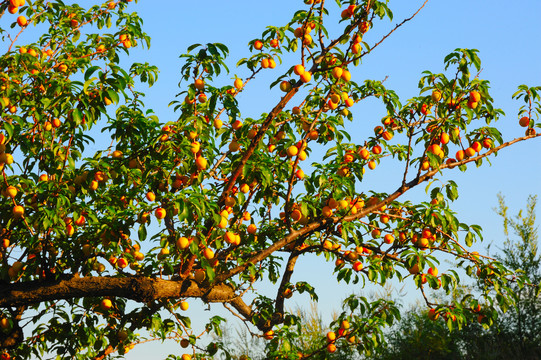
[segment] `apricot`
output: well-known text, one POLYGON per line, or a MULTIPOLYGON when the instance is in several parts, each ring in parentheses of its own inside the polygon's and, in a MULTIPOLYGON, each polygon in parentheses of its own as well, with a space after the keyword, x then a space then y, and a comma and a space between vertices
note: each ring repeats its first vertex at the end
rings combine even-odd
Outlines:
POLYGON ((105 311, 109 310, 112 306, 112 301, 109 299, 102 299, 102 300, 100 304, 101 309, 105 311))
POLYGON ((308 71, 305 71, 301 76, 300 74, 300 78, 303 83, 307 83, 310 82, 312 75, 312 73, 308 71))
POLYGON ((205 85, 204 81, 201 79, 196 79, 194 83, 195 88, 200 91, 204 89, 205 85))
POLYGON ((257 50, 261 50, 263 46, 263 42, 259 40, 256 40, 254 43, 254 48, 257 50))
POLYGON ((349 82, 351 79, 351 73, 347 70, 343 70, 341 77, 341 79, 345 82, 349 82))
POLYGON ((290 91, 292 87, 290 82, 285 80, 280 83, 280 90, 284 92, 288 92, 290 91))
POLYGON ((469 94, 469 101, 472 103, 478 103, 480 101, 481 97, 480 93, 476 91, 471 91, 469 94))
POLYGON ((196 158, 196 165, 199 170, 203 170, 206 169, 207 165, 207 161, 204 157, 200 156, 196 158))
POLYGON ((343 73, 343 69, 338 67, 335 67, 332 72, 332 74, 335 79, 339 79, 341 78, 343 73))
POLYGON ((471 157, 475 155, 475 151, 472 147, 468 147, 464 152, 467 157, 471 157))
POLYGON ((441 92, 438 90, 433 90, 432 94, 431 95, 431 99, 435 102, 439 102, 441 100, 442 96, 441 92))
POLYGON ((519 121, 519 125, 522 127, 528 127, 530 123, 530 118, 525 116, 523 117, 521 117, 519 121))
POLYGON ((167 214, 166 210, 162 208, 158 208, 155 210, 155 214, 156 218, 161 219, 165 218, 167 214))
POLYGON ((299 64, 300 65, 295 65, 294 70, 294 72, 295 74, 300 76, 301 75, 305 72, 305 70, 304 66, 299 64))
POLYGON ((22 15, 17 18, 17 23, 20 27, 24 27, 27 26, 28 22, 25 16, 22 15))
POLYGON ((25 213, 24 207, 20 205, 15 205, 17 206, 14 206, 13 210, 12 210, 14 218, 22 218, 24 215, 24 211, 25 213))

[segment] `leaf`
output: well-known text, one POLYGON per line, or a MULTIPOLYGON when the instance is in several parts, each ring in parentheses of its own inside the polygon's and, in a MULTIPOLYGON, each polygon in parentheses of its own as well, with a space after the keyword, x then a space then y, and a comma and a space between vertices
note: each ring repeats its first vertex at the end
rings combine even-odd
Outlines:
POLYGON ((142 224, 142 225, 139 226, 138 233, 139 240, 142 241, 146 240, 147 236, 147 231, 146 226, 142 224))
POLYGON ((98 66, 93 66, 89 68, 85 71, 84 78, 85 82, 87 82, 93 74, 96 71, 101 68, 98 66))

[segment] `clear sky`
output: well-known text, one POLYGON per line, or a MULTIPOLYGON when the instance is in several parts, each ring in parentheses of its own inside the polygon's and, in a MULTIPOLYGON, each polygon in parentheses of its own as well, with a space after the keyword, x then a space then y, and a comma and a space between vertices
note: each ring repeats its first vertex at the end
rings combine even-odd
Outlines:
MULTIPOLYGON (((498 124, 506 140, 523 135, 524 130, 518 126, 517 110, 520 104, 510 99, 519 84, 541 85, 541 48, 539 40, 541 33, 541 2, 537 0, 519 0, 512 2, 501 0, 456 0, 452 1, 430 0, 416 18, 406 24, 364 59, 359 67, 351 69, 353 80, 360 83, 366 79, 382 80, 387 77, 385 85, 397 92, 404 104, 410 97, 418 95, 417 83, 422 71, 443 72, 443 57, 458 47, 479 49, 483 70, 480 77, 490 80, 496 107, 502 108, 508 114, 498 124)), ((247 0, 211 0, 199 1, 177 0, 142 0, 129 6, 144 19, 144 28, 153 40, 150 50, 133 49, 133 61, 146 61, 160 68, 159 82, 152 88, 147 90, 146 105, 154 110, 163 123, 175 118, 173 111, 167 105, 179 91, 180 70, 182 63, 178 56, 192 43, 222 42, 230 48, 230 79, 236 74, 244 78, 248 72, 234 67, 237 59, 250 56, 246 43, 259 37, 267 25, 281 26, 288 22, 295 11, 306 7, 301 0, 277 0, 269 1, 247 0)), ((527 143, 511 147, 492 160, 492 167, 472 168, 464 174, 457 171, 443 173, 442 180, 454 179, 459 185, 460 198, 451 206, 464 222, 481 225, 485 231, 485 242, 494 241, 496 245, 502 241, 501 221, 492 209, 497 205, 496 193, 501 192, 505 195, 512 214, 524 207, 528 194, 541 194, 541 140, 534 140, 527 143)), ((299 265, 299 272, 293 280, 314 281, 320 295, 319 308, 327 321, 332 310, 339 310, 343 298, 351 291, 359 291, 359 287, 338 285, 330 277, 333 267, 326 264, 320 259, 312 259, 299 265)), ((281 96, 278 90, 269 91, 269 84, 296 62, 289 61, 255 80, 238 98, 244 116, 256 116, 271 109, 281 96)), ((388 2, 395 15, 393 22, 386 20, 380 23, 364 37, 370 45, 378 41, 390 28, 415 12, 422 2, 418 0, 396 0, 388 2)), ((352 108, 355 119, 350 129, 355 137, 372 130, 385 114, 380 107, 358 104, 352 108)), ((164 359, 170 353, 181 354, 180 348, 174 343, 153 342, 135 347, 125 358, 132 360, 164 359)), ((393 180, 393 167, 382 165, 363 186, 374 185, 373 189, 390 192, 397 188, 398 182, 393 180)), ((191 305, 188 313, 195 328, 203 326, 209 314, 198 302, 190 301, 191 305)), ((423 185, 405 197, 419 201, 426 200, 423 185)), ((292 299, 290 306, 308 306, 308 297, 301 295, 292 299)), ((225 316, 220 305, 212 305, 211 310, 225 316)), ((409 292, 407 301, 413 301, 417 295, 409 292)))
MULTIPOLYGON (((502 108, 508 114, 498 124, 506 140, 523 135, 524 130, 518 126, 517 110, 520 105, 510 99, 519 84, 541 85, 541 49, 539 45, 541 2, 534 0, 507 1, 499 0, 463 0, 447 1, 431 0, 414 20, 406 24, 363 60, 363 64, 352 70, 353 79, 359 83, 366 79, 382 80, 388 76, 385 85, 397 92, 403 102, 418 94, 417 82, 423 70, 443 71, 443 57, 458 47, 479 49, 483 69, 480 77, 490 80, 496 107, 502 108)), ((150 51, 134 52, 139 61, 147 61, 160 67, 159 83, 148 92, 146 104, 158 114, 163 123, 175 117, 167 105, 177 91, 181 62, 177 56, 193 43, 222 42, 230 48, 231 79, 236 74, 243 78, 248 73, 234 67, 236 59, 249 56, 246 44, 251 40, 258 38, 267 25, 280 26, 288 22, 295 10, 304 7, 302 0, 249 1, 245 0, 222 1, 212 0, 200 1, 170 0, 166 1, 142 1, 131 7, 144 18, 146 31, 153 38, 150 51)), ((454 179, 459 185, 460 197, 452 206, 463 222, 482 225, 486 243, 494 241, 497 246, 502 240, 501 221, 492 209, 497 205, 496 193, 501 192, 505 195, 512 214, 524 207, 528 194, 541 194, 540 141, 536 140, 509 148, 492 161, 493 167, 472 168, 464 174, 457 171, 445 173, 441 180, 454 179)), ((331 311, 340 309, 340 301, 351 291, 360 291, 358 287, 339 285, 323 276, 332 272, 333 266, 326 265, 320 258, 300 263, 298 275, 293 280, 312 280, 320 291, 320 309, 325 319, 329 319, 331 311)), ((268 84, 296 63, 289 61, 250 84, 249 88, 238 97, 244 116, 256 116, 269 110, 281 96, 277 88, 269 93, 268 84)), ((395 16, 393 22, 383 21, 365 36, 365 41, 372 44, 397 23, 414 13, 423 1, 389 1, 395 16)), ((370 131, 385 114, 376 106, 358 104, 353 109, 355 120, 351 129, 354 135, 370 131)), ((174 343, 165 345, 155 343, 136 347, 126 358, 135 360, 165 358, 166 353, 180 354, 174 343)), ((393 166, 381 166, 380 171, 370 179, 375 190, 392 192, 399 184, 392 179, 393 166)), ((210 312, 197 310, 200 304, 193 301, 189 311, 195 325, 201 317, 201 326, 210 312)), ((410 200, 426 200, 423 186, 407 195, 410 200)), ((298 305, 307 307, 307 297, 300 296, 292 300, 291 307, 298 305)), ((405 302, 414 301, 416 294, 409 291, 405 302)), ((225 314, 219 305, 212 305, 212 311, 225 314)), ((478 245, 480 251, 486 246, 478 245)))

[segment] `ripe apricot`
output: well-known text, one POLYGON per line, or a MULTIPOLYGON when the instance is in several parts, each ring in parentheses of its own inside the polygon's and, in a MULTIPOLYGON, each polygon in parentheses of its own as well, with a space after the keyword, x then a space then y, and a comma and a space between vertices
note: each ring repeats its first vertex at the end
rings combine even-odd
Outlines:
POLYGON ((430 267, 427 272, 429 272, 427 273, 433 276, 437 276, 438 274, 438 269, 436 268, 430 267))
POLYGON ((259 40, 256 40, 254 43, 254 48, 257 50, 261 50, 263 46, 263 42, 259 40))
POLYGON ((26 17, 22 15, 17 18, 17 23, 20 27, 24 27, 27 26, 28 23, 26 17))
POLYGON ((250 224, 247 228, 247 232, 250 234, 255 234, 257 232, 257 228, 255 224, 250 224))
POLYGON ((158 208, 155 210, 155 214, 156 218, 161 219, 165 218, 167 214, 166 210, 162 208, 158 208))
POLYGON ((473 142, 471 146, 475 152, 479 153, 481 151, 482 147, 482 146, 478 141, 474 141, 476 142, 473 142))
POLYGON ((332 216, 333 212, 331 208, 328 206, 324 206, 322 210, 322 215, 327 218, 332 216))
POLYGON ((304 66, 299 64, 300 65, 295 65, 294 70, 294 72, 295 74, 300 76, 301 75, 305 72, 305 70, 304 66))
POLYGON ((478 103, 480 101, 481 97, 480 93, 476 91, 471 91, 469 94, 469 101, 473 103, 478 103))
POLYGON ((351 73, 347 70, 343 70, 341 77, 341 79, 345 82, 349 82, 351 79, 351 73))
POLYGON ((530 118, 525 116, 523 117, 521 117, 519 121, 519 125, 522 127, 528 127, 530 123, 530 118))
POLYGON ((15 205, 12 211, 15 218, 22 218, 24 215, 24 207, 20 205, 15 205))
POLYGON ((207 165, 207 161, 204 157, 200 156, 196 158, 196 165, 199 170, 203 170, 206 169, 207 165))
POLYGON ((293 146, 288 147, 286 151, 288 156, 291 157, 296 156, 298 154, 299 150, 295 145, 291 145, 293 146))
POLYGON ((414 275, 419 273, 420 272, 419 265, 416 263, 414 264, 410 267, 409 266, 408 271, 411 273, 409 274, 414 274, 414 275))
POLYGON ((335 79, 339 79, 341 78, 343 73, 343 69, 338 67, 335 67, 332 72, 332 74, 335 79))
POLYGON ((17 188, 13 186, 8 186, 8 188, 6 190, 7 195, 12 198, 15 198, 18 192, 17 188))
POLYGON ((336 335, 333 331, 329 331, 326 335, 327 342, 330 343, 335 341, 336 339, 336 335))
POLYGON ((100 304, 101 309, 105 311, 109 310, 112 306, 112 301, 109 299, 102 299, 102 300, 100 304))
POLYGON ((329 353, 333 353, 336 352, 337 349, 335 344, 333 343, 331 343, 327 345, 327 350, 329 353))
POLYGON ((439 102, 441 100, 442 96, 441 92, 438 90, 433 90, 431 97, 434 102, 439 102))
POLYGON ((243 82, 240 78, 236 78, 234 82, 234 86, 237 90, 241 90, 243 86, 243 82))
POLYGON ((194 83, 194 85, 196 89, 201 91, 203 90, 205 85, 204 80, 200 79, 196 79, 194 83))
POLYGON ((467 104, 468 108, 472 109, 476 109, 478 105, 478 102, 476 102, 468 101, 467 104))
POLYGON ((445 132, 440 135, 440 143, 445 145, 446 144, 449 142, 449 135, 445 132))
POLYGON ((438 314, 435 309, 431 308, 428 313, 428 318, 433 321, 437 320, 439 316, 439 312, 438 314))
POLYGON ((203 256, 208 260, 210 260, 214 258, 214 252, 213 250, 209 248, 205 248, 203 251, 203 256))
POLYGON ((307 83, 310 82, 312 75, 312 73, 308 71, 305 71, 301 76, 300 74, 300 78, 303 83, 307 83))

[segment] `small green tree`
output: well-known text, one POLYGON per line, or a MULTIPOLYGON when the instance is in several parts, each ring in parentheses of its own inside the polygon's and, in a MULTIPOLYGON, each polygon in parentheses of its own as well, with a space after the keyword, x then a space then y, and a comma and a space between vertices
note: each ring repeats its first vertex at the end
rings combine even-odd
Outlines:
POLYGON ((514 353, 517 358, 528 359, 537 359, 541 357, 541 301, 540 294, 541 272, 541 257, 538 252, 538 226, 535 225, 537 197, 529 195, 524 215, 523 209, 514 217, 510 217, 503 196, 498 194, 499 205, 497 212, 503 219, 504 233, 506 237, 502 253, 498 258, 505 266, 512 270, 525 272, 531 283, 537 286, 522 286, 518 283, 513 285, 517 298, 516 306, 510 308, 506 314, 502 314, 499 326, 502 340, 514 349, 514 353), (516 239, 512 239, 511 235, 515 235, 516 239))

